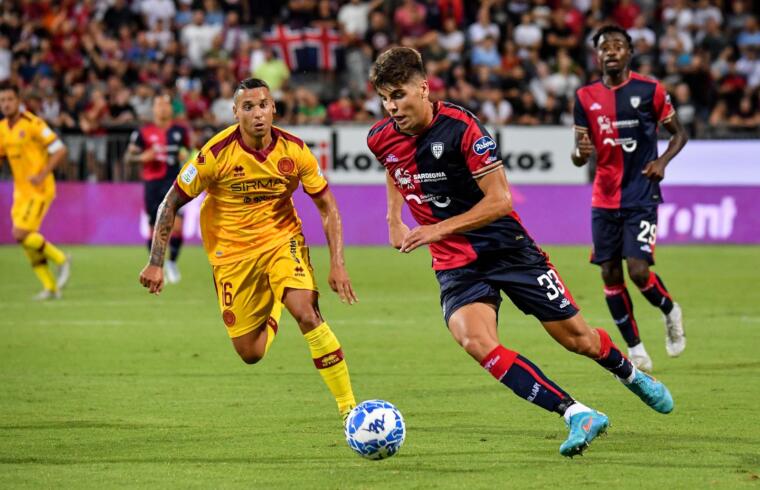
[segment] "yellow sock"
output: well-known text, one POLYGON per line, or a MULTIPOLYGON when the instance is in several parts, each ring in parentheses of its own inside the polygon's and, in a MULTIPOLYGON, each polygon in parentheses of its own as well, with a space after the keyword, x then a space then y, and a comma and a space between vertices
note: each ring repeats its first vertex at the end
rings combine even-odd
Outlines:
POLYGON ((39 251, 25 247, 23 248, 32 266, 34 272, 42 284, 43 288, 46 290, 53 291, 57 291, 56 281, 52 272, 48 266, 45 258, 39 251))
POLYGON ((281 317, 283 306, 281 302, 275 300, 275 302, 270 313, 270 316, 267 321, 266 329, 267 337, 265 348, 265 354, 267 353, 270 347, 274 340, 278 330, 278 325, 281 317))
POLYGON ((327 386, 335 398, 341 414, 345 414, 356 405, 351 385, 347 364, 344 358, 340 343, 325 321, 318 327, 303 335, 308 343, 314 363, 327 386))
POLYGON ((66 258, 65 254, 58 248, 50 242, 45 240, 45 238, 39 232, 30 232, 23 241, 22 244, 25 248, 31 249, 40 252, 46 258, 54 262, 55 264, 60 265, 65 262, 66 258))

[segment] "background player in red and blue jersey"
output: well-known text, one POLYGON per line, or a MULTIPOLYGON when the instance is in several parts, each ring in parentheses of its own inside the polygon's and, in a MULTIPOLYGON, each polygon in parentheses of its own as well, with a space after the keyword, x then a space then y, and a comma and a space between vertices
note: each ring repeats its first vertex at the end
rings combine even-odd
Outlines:
MULTIPOLYGON (((190 134, 188 128, 174 121, 171 99, 167 93, 155 97, 153 103, 153 121, 132 133, 127 151, 127 161, 142 164, 142 178, 144 182, 144 206, 149 219, 150 233, 147 245, 150 250, 158 209, 166 194, 173 184, 191 145, 190 134)), ((170 257, 166 264, 166 278, 168 283, 178 283, 181 277, 176 263, 182 244, 182 214, 177 214, 170 240, 170 257)))
POLYGON ((536 316, 550 335, 568 350, 590 357, 617 377, 646 403, 658 412, 669 413, 673 407, 672 397, 664 385, 634 367, 615 345, 604 330, 589 327, 547 256, 532 239, 513 210, 510 192, 496 142, 475 116, 458 106, 443 102, 431 103, 424 66, 419 52, 410 48, 392 48, 379 56, 372 69, 371 80, 389 116, 374 125, 368 134, 368 146, 387 171, 389 233, 392 245, 406 254, 423 245, 429 245, 435 272, 440 285, 443 316, 454 339, 493 376, 519 396, 547 410, 564 416, 570 434, 560 448, 560 453, 568 457, 581 453, 596 436, 609 426, 607 416, 576 401, 528 359, 500 344, 497 332, 497 319, 502 290, 523 312, 536 316), (401 207, 405 200, 419 225, 411 230, 401 221, 401 207))
POLYGON ((659 276, 649 269, 654 263, 657 222, 657 205, 663 201, 659 183, 664 178, 666 166, 686 144, 687 136, 664 88, 659 82, 631 71, 629 66, 632 53, 631 37, 621 28, 613 25, 601 28, 593 38, 603 75, 602 79, 577 89, 574 111, 576 147, 571 159, 576 166, 584 166, 592 152, 596 151, 596 172, 593 186, 592 207, 593 263, 600 265, 608 307, 629 348, 629 356, 638 368, 651 372, 652 362, 641 341, 633 310, 633 304, 625 284, 622 261, 626 260, 629 276, 649 302, 663 312, 666 329, 666 352, 673 357, 680 355, 686 343, 682 322, 681 308, 673 300, 659 276), (672 134, 667 150, 658 158, 657 131, 660 123, 672 134))

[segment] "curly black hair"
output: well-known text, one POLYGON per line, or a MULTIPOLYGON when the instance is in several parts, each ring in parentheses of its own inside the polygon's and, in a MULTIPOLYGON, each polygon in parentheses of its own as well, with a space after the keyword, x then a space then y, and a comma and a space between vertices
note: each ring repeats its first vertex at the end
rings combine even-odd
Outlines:
POLYGON ((593 44, 595 48, 598 47, 599 41, 602 35, 612 33, 618 33, 622 35, 626 40, 630 49, 633 50, 633 42, 631 37, 626 30, 621 27, 617 25, 610 24, 602 27, 594 34, 593 38, 593 44))

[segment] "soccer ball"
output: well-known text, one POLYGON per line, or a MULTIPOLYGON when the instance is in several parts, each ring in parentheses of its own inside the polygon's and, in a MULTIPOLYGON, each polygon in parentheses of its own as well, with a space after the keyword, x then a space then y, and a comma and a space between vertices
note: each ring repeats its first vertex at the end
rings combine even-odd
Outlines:
POLYGON ((345 433, 348 444, 359 455, 366 458, 376 460, 388 458, 397 453, 405 439, 405 424, 402 415, 394 405, 384 400, 368 400, 357 405, 348 415, 345 425, 345 433))

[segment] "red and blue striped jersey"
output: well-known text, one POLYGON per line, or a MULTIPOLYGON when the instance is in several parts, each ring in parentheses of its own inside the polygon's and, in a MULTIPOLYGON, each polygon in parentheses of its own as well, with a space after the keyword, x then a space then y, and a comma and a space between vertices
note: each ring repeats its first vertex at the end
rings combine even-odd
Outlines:
MULTIPOLYGON (((420 225, 430 225, 466 212, 485 197, 476 180, 491 172, 504 170, 496 142, 473 114, 458 106, 444 102, 435 102, 433 121, 418 135, 401 134, 392 118, 385 118, 372 127, 368 135, 368 147, 385 168, 407 203, 414 218, 420 225)), ((523 227, 517 214, 513 212, 481 228, 448 236, 429 246, 435 270, 446 270, 464 266, 474 261, 484 253, 533 245, 533 241, 523 227)))
POLYGON ((173 181, 176 177, 183 162, 180 161, 180 151, 181 147, 190 148, 189 130, 181 124, 173 123, 166 128, 161 128, 154 124, 150 123, 133 132, 129 141, 143 151, 153 148, 156 158, 143 164, 142 177, 144 181, 163 180, 173 181))
POLYGON ((597 168, 593 186, 592 207, 613 209, 649 206, 663 202, 659 184, 641 174, 646 164, 658 158, 657 141, 658 123, 668 121, 675 113, 668 94, 660 82, 632 72, 627 81, 616 87, 607 87, 600 79, 577 89, 575 101, 574 120, 576 129, 588 132, 597 154, 597 168))

